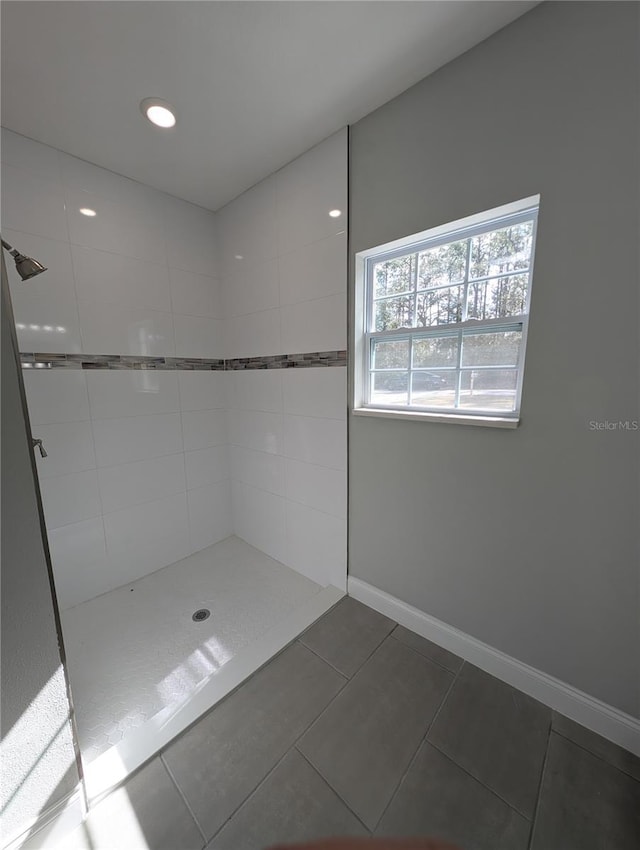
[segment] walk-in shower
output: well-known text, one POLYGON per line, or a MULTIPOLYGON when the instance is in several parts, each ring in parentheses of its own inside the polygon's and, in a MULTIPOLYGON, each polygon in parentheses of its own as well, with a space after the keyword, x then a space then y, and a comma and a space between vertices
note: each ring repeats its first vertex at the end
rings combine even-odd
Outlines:
POLYGON ((331 216, 329 211, 346 208, 346 131, 335 135, 219 212, 211 212, 3 130, 3 245, 16 261, 8 275, 46 531, 87 794, 93 800, 138 768, 335 604, 346 591, 346 237, 344 217, 331 216), (310 267, 309 278, 299 274, 299 264, 310 267))

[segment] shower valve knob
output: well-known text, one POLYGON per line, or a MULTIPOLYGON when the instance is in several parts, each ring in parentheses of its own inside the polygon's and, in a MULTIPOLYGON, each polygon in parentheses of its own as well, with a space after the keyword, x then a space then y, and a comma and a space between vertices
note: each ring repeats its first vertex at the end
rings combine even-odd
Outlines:
POLYGON ((33 448, 38 447, 41 457, 43 458, 47 457, 47 453, 43 445, 42 439, 32 438, 32 444, 33 448))

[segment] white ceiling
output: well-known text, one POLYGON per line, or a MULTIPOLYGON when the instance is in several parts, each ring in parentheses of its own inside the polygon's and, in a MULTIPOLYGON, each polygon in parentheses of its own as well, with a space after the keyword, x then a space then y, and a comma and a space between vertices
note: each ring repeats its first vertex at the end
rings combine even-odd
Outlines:
POLYGON ((360 118, 533 7, 536 2, 302 2, 191 2, 184 0, 165 2, 12 2, 2 2, 2 124, 15 131, 172 194, 215 210, 341 127, 360 118), (139 100, 155 95, 174 104, 179 121, 173 130, 161 131, 148 124, 139 111, 139 100))

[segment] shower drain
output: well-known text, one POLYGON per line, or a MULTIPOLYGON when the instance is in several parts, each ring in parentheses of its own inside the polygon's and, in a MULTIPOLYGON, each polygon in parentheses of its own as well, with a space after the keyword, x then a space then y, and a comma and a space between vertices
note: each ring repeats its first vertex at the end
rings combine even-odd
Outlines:
POLYGON ((192 621, 198 622, 206 620, 210 615, 210 611, 204 608, 196 611, 192 616, 192 621))

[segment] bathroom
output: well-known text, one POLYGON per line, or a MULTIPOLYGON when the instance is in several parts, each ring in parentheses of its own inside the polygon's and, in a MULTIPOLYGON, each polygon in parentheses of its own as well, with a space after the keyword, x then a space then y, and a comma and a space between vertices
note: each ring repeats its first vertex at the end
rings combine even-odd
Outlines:
MULTIPOLYGON (((630 432, 598 437, 586 422, 637 419, 633 401, 609 378, 619 371, 632 387, 635 319, 631 310, 597 362, 588 346, 603 305, 593 281, 566 354, 567 315, 583 283, 600 279, 604 266, 574 256, 576 278, 558 295, 556 270, 566 259, 552 228, 576 250, 588 229, 598 262, 612 233, 630 234, 636 212, 617 170, 588 188, 567 152, 582 133, 586 104, 576 105, 556 130, 557 101, 544 99, 544 139, 557 156, 543 157, 525 104, 501 81, 520 126, 514 138, 528 168, 508 158, 512 149, 496 131, 502 108, 481 106, 483 85, 497 85, 491 50, 508 61, 512 36, 522 51, 522 85, 537 86, 535 40, 550 32, 551 67, 561 74, 564 35, 577 21, 564 3, 404 4, 400 15, 391 3, 5 3, 3 6, 2 231, 7 281, 4 307, 25 393, 21 397, 37 475, 36 498, 45 526, 42 557, 53 592, 48 640, 64 661, 26 689, 57 705, 55 747, 25 733, 20 756, 30 768, 9 808, 8 845, 29 830, 64 816, 70 824, 167 747, 347 598, 354 599, 633 752, 638 745, 637 577, 633 572, 636 456, 630 432), (398 382, 377 386, 376 358, 407 326, 363 328, 362 269, 372 251, 392 262, 409 236, 465 232, 469 258, 486 221, 531 229, 516 252, 510 279, 528 274, 523 309, 482 321, 522 354, 466 370, 460 342, 457 364, 416 360, 383 367, 398 382), (462 116, 446 111, 463 87, 470 120, 490 139, 477 154, 462 116), (590 191, 621 214, 601 234, 587 210, 590 191), (418 376, 431 405, 408 409, 418 376), (348 60, 348 46, 364 30, 373 41, 348 60), (405 138, 393 110, 409 120, 414 102, 417 116, 405 138), (35 57, 10 33, 32 31, 35 57), (455 373, 455 409, 448 407, 446 381, 455 373), (615 486, 620 510, 610 511, 603 496, 615 486), (45 267, 26 277, 23 257, 45 267), (449 117, 432 127, 429 110, 449 117), (372 397, 363 402, 368 367, 372 397), (330 54, 336 66, 318 70, 330 54)), ((600 26, 623 30, 623 11, 609 14, 594 3, 576 54, 579 68, 600 26)), ((632 116, 610 107, 626 143, 619 161, 632 162, 632 116)), ((605 111, 607 84, 629 95, 624 69, 613 69, 594 96, 605 111)), ((35 638, 33 619, 26 617, 11 647, 35 638)), ((615 280, 624 289, 632 261, 621 253, 615 280)), ((576 97, 577 81, 566 75, 562 98, 576 97)), ((16 590, 26 601, 31 584, 26 571, 16 590)), ((402 287, 369 298, 399 299, 402 287)))

